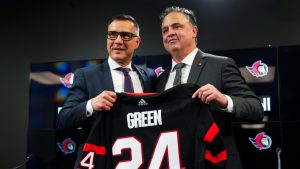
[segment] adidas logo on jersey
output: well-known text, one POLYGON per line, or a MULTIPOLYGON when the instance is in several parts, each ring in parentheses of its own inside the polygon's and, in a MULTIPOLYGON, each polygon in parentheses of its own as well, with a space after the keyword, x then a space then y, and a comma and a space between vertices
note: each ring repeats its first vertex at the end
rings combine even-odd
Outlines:
POLYGON ((141 99, 138 103, 137 105, 140 106, 150 105, 143 99, 141 99))

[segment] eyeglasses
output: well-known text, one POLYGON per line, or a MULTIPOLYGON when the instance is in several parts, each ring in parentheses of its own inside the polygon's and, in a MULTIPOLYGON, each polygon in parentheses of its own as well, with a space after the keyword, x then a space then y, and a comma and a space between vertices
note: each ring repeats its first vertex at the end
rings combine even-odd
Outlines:
POLYGON ((108 39, 112 40, 116 40, 118 37, 118 35, 120 35, 122 40, 125 41, 129 41, 134 37, 139 37, 133 33, 127 32, 122 32, 108 31, 107 36, 108 39))

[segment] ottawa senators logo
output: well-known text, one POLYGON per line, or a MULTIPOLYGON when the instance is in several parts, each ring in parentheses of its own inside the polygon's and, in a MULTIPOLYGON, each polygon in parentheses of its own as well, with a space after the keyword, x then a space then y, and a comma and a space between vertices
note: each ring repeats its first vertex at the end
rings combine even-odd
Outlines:
POLYGON ((163 67, 159 67, 154 70, 157 76, 158 77, 161 73, 165 72, 164 71, 163 67))
POLYGON ((260 60, 258 61, 257 61, 250 67, 251 66, 246 66, 246 69, 254 76, 258 78, 258 77, 262 77, 267 75, 268 73, 268 66, 260 60))
POLYGON ((63 153, 68 154, 73 153, 75 151, 76 147, 76 145, 74 141, 69 138, 67 138, 61 143, 57 143, 58 147, 60 148, 63 153))
POLYGON ((73 73, 69 73, 65 75, 64 78, 60 78, 60 80, 65 87, 70 88, 72 86, 73 82, 74 74, 73 73))
POLYGON ((258 134, 254 137, 256 138, 250 138, 249 136, 249 139, 254 146, 258 149, 261 150, 270 148, 272 144, 272 140, 269 136, 264 133, 266 132, 262 132, 258 134))

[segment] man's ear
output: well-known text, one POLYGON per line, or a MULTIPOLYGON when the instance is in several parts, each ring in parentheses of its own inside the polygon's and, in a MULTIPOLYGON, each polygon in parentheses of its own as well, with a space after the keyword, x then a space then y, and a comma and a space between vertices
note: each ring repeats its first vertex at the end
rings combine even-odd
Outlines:
POLYGON ((136 37, 136 41, 137 45, 136 48, 138 48, 141 42, 141 37, 136 37))
POLYGON ((193 26, 192 30, 193 32, 193 38, 196 38, 198 33, 198 27, 197 26, 193 26))

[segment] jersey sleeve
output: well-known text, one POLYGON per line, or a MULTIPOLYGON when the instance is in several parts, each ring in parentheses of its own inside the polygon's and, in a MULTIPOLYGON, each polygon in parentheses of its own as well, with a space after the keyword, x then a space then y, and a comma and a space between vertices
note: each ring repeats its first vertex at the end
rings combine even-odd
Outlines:
POLYGON ((207 105, 203 104, 201 106, 201 110, 199 113, 201 117, 200 119, 202 119, 200 124, 201 124, 200 128, 201 128, 202 137, 201 138, 204 143, 204 158, 209 166, 213 166, 210 168, 221 168, 225 167, 225 163, 227 159, 227 150, 226 150, 224 145, 224 141, 217 125, 213 119, 212 114, 207 105))
POLYGON ((101 168, 107 169, 111 168, 111 155, 110 134, 110 125, 111 121, 110 120, 109 113, 102 114, 98 113, 96 117, 95 121, 88 137, 82 148, 79 153, 80 153, 80 158, 76 161, 80 162, 74 166, 77 169, 89 169, 94 168, 92 169, 101 168))

